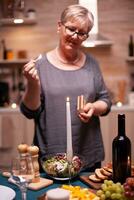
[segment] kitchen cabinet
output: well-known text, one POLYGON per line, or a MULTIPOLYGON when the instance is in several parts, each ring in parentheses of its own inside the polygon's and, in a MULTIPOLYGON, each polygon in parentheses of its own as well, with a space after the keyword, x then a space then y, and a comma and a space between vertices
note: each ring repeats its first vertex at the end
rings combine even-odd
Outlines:
POLYGON ((111 111, 107 116, 103 117, 100 118, 101 122, 101 126, 103 138, 105 150, 105 159, 103 163, 104 164, 105 164, 112 161, 112 140, 117 136, 118 132, 118 114, 123 113, 126 115, 126 135, 130 138, 131 142, 132 152, 132 159, 134 163, 134 120, 133 122, 134 116, 134 108, 133 106, 125 105, 120 107, 114 106, 112 106, 112 110, 111 111))
POLYGON ((32 142, 34 131, 34 124, 33 120, 29 120, 22 115, 19 110, 19 108, 14 109, 10 108, 0 108, 0 159, 1 157, 0 164, 0 168, 7 168, 10 166, 12 158, 17 155, 17 145, 23 142, 29 144, 29 145, 33 143, 32 142))

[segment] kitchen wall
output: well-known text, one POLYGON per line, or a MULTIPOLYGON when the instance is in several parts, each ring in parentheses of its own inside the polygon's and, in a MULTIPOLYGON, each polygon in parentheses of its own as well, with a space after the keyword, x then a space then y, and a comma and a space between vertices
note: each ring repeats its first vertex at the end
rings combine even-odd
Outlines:
MULTIPOLYGON (((134 0, 118 0, 118 2, 115 0, 98 0, 99 29, 100 32, 108 38, 113 41, 113 45, 110 47, 102 47, 83 49, 92 54, 98 59, 104 78, 113 98, 113 102, 117 102, 121 97, 126 104, 128 100, 127 95, 130 89, 131 81, 130 76, 130 72, 134 66, 134 62, 130 63, 126 61, 128 54, 128 47, 129 35, 133 34, 134 37, 134 0)), ((73 0, 30 0, 26 2, 26 10, 33 7, 36 11, 37 17, 37 25, 16 26, 0 26, 0 38, 4 38, 6 42, 7 47, 13 49, 15 56, 17 55, 17 50, 27 50, 28 54, 28 59, 36 57, 40 53, 46 52, 56 46, 58 41, 58 36, 56 26, 62 10, 68 5, 77 3, 79 1, 73 0)))

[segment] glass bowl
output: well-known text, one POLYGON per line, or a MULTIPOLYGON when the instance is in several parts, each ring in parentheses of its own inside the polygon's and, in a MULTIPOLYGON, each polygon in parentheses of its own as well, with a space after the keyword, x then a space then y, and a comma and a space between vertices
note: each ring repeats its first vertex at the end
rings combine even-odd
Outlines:
POLYGON ((72 160, 72 162, 68 162, 67 159, 66 154, 64 153, 57 153, 59 154, 51 155, 50 155, 46 157, 45 156, 41 157, 41 163, 42 167, 46 174, 54 179, 59 180, 66 180, 71 179, 78 175, 80 172, 82 168, 82 158, 81 160, 80 156, 75 155, 72 160))

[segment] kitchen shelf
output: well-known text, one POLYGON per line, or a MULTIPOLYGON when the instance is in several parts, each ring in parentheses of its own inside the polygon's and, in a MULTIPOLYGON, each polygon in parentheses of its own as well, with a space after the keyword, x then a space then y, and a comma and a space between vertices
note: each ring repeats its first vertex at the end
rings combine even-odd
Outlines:
POLYGON ((26 59, 19 59, 17 60, 0 60, 0 67, 4 68, 5 67, 20 67, 27 63, 29 61, 26 59))
POLYGON ((14 23, 14 18, 4 18, 0 19, 0 25, 5 26, 14 26, 29 25, 33 25, 37 23, 37 21, 38 20, 34 19, 23 18, 24 22, 22 23, 14 23))
POLYGON ((131 64, 131 62, 134 63, 134 56, 128 56, 126 60, 128 61, 126 62, 130 62, 131 64))

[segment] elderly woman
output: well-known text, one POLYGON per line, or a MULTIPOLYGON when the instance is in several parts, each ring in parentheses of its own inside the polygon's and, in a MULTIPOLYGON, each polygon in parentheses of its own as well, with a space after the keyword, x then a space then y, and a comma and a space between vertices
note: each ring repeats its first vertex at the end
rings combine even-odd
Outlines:
POLYGON ((57 27, 57 31, 59 35, 59 43, 57 47, 44 55, 43 55, 41 59, 36 62, 33 60, 26 64, 23 69, 23 73, 27 80, 27 87, 21 103, 21 112, 28 118, 33 118, 35 121, 35 129, 34 144, 39 146, 40 150, 40 155, 48 155, 53 153, 66 152, 66 109, 65 105, 66 97, 69 96, 71 101, 72 134, 73 150, 75 154, 79 154, 84 158, 85 168, 94 169, 101 166, 101 162, 104 158, 104 151, 102 137, 100 127, 99 116, 105 115, 110 111, 111 103, 98 63, 92 56, 81 51, 81 44, 88 38, 89 33, 93 26, 93 16, 91 12, 85 8, 79 5, 70 5, 62 12, 60 20, 57 27), (77 97, 83 94, 86 101, 82 112, 77 112, 77 97))

